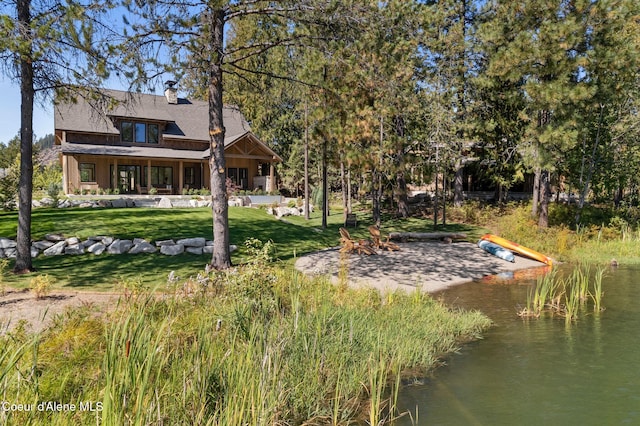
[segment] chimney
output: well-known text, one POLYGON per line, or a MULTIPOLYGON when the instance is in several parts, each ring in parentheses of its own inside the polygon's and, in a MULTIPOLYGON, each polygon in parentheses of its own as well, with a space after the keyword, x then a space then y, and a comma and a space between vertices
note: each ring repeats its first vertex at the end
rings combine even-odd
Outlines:
POLYGON ((175 81, 169 80, 164 82, 165 88, 165 96, 169 104, 178 104, 177 89, 177 88, 173 87, 178 83, 175 81))

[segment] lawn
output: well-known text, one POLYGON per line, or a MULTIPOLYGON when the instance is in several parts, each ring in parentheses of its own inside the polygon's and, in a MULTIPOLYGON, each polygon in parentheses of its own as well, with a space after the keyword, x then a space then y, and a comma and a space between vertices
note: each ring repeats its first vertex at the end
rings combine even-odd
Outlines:
MULTIPOLYGON (((207 208, 189 209, 165 209, 143 208, 113 209, 75 209, 34 209, 32 220, 32 238, 39 241, 48 233, 55 233, 82 238, 98 235, 105 235, 126 239, 138 237, 151 241, 192 237, 212 238, 212 225, 211 210, 207 208)), ((37 257, 34 261, 34 267, 42 274, 47 274, 54 279, 56 287, 74 289, 112 290, 122 281, 140 278, 144 284, 155 285, 165 282, 170 270, 184 278, 196 275, 210 259, 208 255, 185 254, 173 257, 158 254, 114 255, 105 254, 98 256, 86 254, 78 256, 37 257)), ((275 246, 274 257, 282 261, 291 262, 298 255, 340 244, 338 228, 342 225, 343 217, 341 212, 335 211, 329 216, 327 229, 322 230, 320 214, 316 211, 308 222, 302 217, 288 217, 278 220, 261 209, 231 207, 229 211, 230 241, 241 248, 231 256, 234 263, 242 263, 244 259, 243 243, 249 238, 256 238, 262 241, 273 241, 275 246)), ((433 229, 431 220, 414 218, 406 220, 385 220, 382 232, 415 230, 426 231, 433 229)), ((0 212, 0 236, 12 238, 16 236, 17 212, 0 212)), ((367 226, 371 223, 371 216, 365 213, 358 213, 359 226, 351 232, 353 236, 362 238, 368 236, 367 226)), ((4 279, 6 284, 17 287, 28 287, 30 277, 6 273, 4 279)), ((471 228, 451 224, 446 229, 455 232, 473 232, 471 228)))

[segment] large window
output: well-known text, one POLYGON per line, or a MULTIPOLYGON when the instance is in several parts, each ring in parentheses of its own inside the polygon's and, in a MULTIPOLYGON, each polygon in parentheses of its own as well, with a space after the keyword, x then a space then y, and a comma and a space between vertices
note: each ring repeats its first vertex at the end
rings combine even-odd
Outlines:
MULTIPOLYGON (((171 187, 173 179, 173 167, 165 167, 151 166, 151 185, 157 187, 171 187)), ((147 168, 145 165, 142 180, 144 186, 148 186, 147 179, 147 168)))
POLYGON ((195 183, 195 168, 193 167, 185 167, 184 170, 184 182, 185 184, 191 186, 189 187, 194 187, 195 183))
POLYGON ((145 143, 146 141, 146 127, 147 127, 145 123, 135 123, 135 142, 140 143, 145 143))
POLYGON ((133 142, 134 138, 133 122, 122 122, 121 125, 121 135, 122 141, 127 142, 133 142))
POLYGON ((95 182, 95 164, 93 163, 80 163, 79 167, 80 173, 80 181, 83 182, 95 182))
POLYGON ((227 168, 227 177, 237 186, 242 189, 248 189, 248 168, 227 168))
POLYGON ((147 143, 153 144, 157 144, 159 140, 159 128, 157 124, 149 124, 147 127, 147 143))
POLYGON ((121 124, 121 138, 123 142, 129 142, 144 143, 157 144, 159 140, 159 126, 156 124, 150 124, 139 122, 131 122, 123 121, 121 124))

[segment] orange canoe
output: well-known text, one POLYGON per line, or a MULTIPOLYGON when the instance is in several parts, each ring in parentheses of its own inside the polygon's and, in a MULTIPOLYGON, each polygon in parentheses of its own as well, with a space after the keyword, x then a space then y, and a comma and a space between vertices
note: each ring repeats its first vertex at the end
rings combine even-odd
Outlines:
POLYGON ((546 264, 550 266, 552 265, 552 259, 547 256, 529 248, 520 245, 514 242, 510 241, 498 236, 491 234, 486 234, 481 237, 482 240, 486 240, 492 242, 521 255, 538 261, 546 264))

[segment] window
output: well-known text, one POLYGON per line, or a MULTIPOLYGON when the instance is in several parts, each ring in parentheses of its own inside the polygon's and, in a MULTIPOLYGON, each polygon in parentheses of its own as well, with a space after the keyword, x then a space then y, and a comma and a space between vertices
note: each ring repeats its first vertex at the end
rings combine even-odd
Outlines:
POLYGON ((133 122, 123 121, 121 124, 121 140, 124 142, 129 142, 144 143, 157 144, 159 141, 159 126, 156 124, 150 124, 139 122, 133 122))
POLYGON ((242 189, 248 189, 248 168, 227 168, 227 176, 234 184, 242 189))
POLYGON ((122 122, 121 125, 121 135, 122 141, 127 142, 133 142, 134 138, 133 133, 134 133, 133 128, 133 123, 131 122, 122 122))
MULTIPOLYGON (((168 187, 172 186, 173 171, 173 167, 165 167, 151 166, 151 185, 158 187, 168 187)), ((147 168, 145 165, 144 169, 142 179, 144 186, 148 186, 147 179, 147 168)))
POLYGON ((135 123, 135 142, 140 143, 145 143, 146 141, 146 124, 144 123, 135 123))
POLYGON ((80 173, 80 181, 83 182, 95 182, 95 164, 93 163, 80 163, 79 167, 80 173))
POLYGON ((195 168, 193 167, 185 167, 184 172, 184 183, 192 188, 195 184, 195 168))
POLYGON ((157 124, 149 124, 147 127, 147 142, 151 144, 157 144, 159 139, 158 137, 159 135, 159 128, 157 124))

